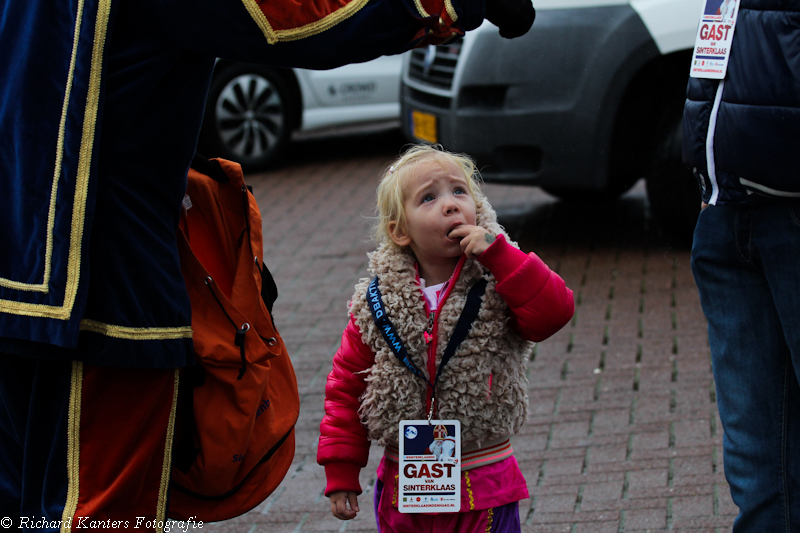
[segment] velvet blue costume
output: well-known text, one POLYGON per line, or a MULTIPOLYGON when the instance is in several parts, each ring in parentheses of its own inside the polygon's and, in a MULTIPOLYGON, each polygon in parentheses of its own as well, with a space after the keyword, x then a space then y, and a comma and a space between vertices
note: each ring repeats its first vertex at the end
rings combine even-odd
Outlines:
MULTIPOLYGON (((35 516, 57 521, 84 513, 116 520, 113 504, 163 520, 171 443, 170 404, 174 413, 179 368, 193 363, 190 306, 180 269, 175 236, 189 168, 201 124, 204 102, 216 57, 287 67, 329 68, 456 37, 484 21, 484 0, 333 0, 295 2, 239 0, 0 0, 0 459, 0 516, 35 516), (103 435, 111 423, 122 420, 142 442, 127 442, 138 455, 152 448, 155 490, 126 493, 124 474, 117 476, 108 463, 125 437, 103 435), (103 444, 86 461, 85 444, 103 444), (149 510, 135 510, 130 502, 145 503, 149 510), (128 385, 135 393, 121 393, 128 385)), ((146 472, 130 486, 154 485, 146 472)), ((52 523, 26 526, 50 531, 52 523)))
MULTIPOLYGON (((0 263, 0 351, 113 366, 176 367, 191 361, 189 304, 180 273, 174 235, 188 172, 201 122, 203 105, 216 56, 280 66, 325 68, 369 60, 381 54, 398 53, 427 38, 414 1, 372 0, 350 14, 325 31, 304 36, 268 32, 258 22, 259 7, 254 0, 176 1, 76 0, 54 6, 41 0, 21 2, 3 1, 0 53, 0 263), (291 39, 270 44, 269 39, 291 39)), ((483 19, 483 0, 464 0, 452 6, 459 15, 451 28, 434 28, 437 36, 476 27, 483 19)))

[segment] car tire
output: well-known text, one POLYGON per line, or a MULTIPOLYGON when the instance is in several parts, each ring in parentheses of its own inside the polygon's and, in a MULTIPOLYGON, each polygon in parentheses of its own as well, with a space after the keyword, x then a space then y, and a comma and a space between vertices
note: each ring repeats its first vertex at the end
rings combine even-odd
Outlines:
POLYGON ((682 246, 691 245, 694 230, 700 209, 701 197, 697 181, 690 170, 682 163, 682 137, 683 125, 682 118, 666 121, 667 126, 661 129, 660 141, 654 153, 651 169, 646 179, 646 187, 652 218, 662 234, 675 244, 682 246))
POLYGON ((235 63, 222 66, 214 74, 207 98, 200 147, 207 157, 220 157, 240 163, 245 171, 262 170, 277 161, 290 137, 292 129, 293 106, 298 99, 281 70, 263 66, 235 63))

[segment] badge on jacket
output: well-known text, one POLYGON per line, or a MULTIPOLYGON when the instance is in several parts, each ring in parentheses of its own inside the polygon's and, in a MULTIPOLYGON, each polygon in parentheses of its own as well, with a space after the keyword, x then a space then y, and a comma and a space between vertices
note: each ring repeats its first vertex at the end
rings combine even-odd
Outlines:
POLYGON ((456 420, 407 420, 399 422, 399 481, 398 510, 402 513, 428 513, 459 512, 461 499, 461 447, 460 422, 456 420))
POLYGON ((740 0, 705 0, 702 15, 698 27, 696 41, 693 54, 690 72, 690 76, 697 78, 720 79, 725 78, 739 7, 740 0))

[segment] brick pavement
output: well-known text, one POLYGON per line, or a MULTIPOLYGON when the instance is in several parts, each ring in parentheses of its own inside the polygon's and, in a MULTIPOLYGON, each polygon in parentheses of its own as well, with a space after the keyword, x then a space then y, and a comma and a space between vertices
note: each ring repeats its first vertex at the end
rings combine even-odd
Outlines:
MULTIPOLYGON (((646 200, 641 185, 615 204, 563 204, 534 188, 486 185, 487 194, 507 229, 525 251, 536 251, 575 291, 576 312, 572 322, 547 341, 538 344, 530 364, 530 419, 513 442, 517 458, 528 482, 531 498, 519 504, 524 532, 604 533, 662 531, 720 532, 729 530, 736 512, 722 471, 721 426, 716 409, 704 319, 689 266, 689 251, 669 248, 648 225, 646 200)), ((248 178, 263 211, 266 262, 276 279, 280 293, 274 316, 295 365, 301 398, 296 457, 284 482, 264 503, 237 519, 204 526, 205 531, 253 533, 375 531, 371 500, 380 447, 372 446, 369 466, 362 471, 361 514, 347 523, 332 517, 324 494, 324 471, 315 462, 319 423, 322 417, 325 379, 347 318, 346 303, 358 278, 365 275, 366 254, 372 247, 368 234, 377 175, 403 144, 395 133, 370 137, 296 143, 287 159, 300 162, 248 178)))

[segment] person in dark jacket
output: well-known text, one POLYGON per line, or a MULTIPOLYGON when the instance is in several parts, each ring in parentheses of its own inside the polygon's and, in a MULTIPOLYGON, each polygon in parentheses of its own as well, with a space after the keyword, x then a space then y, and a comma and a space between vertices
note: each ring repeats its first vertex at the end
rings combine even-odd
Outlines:
POLYGON ((692 250, 692 267, 706 316, 719 411, 724 430, 724 468, 734 501, 740 510, 733 527, 734 532, 800 532, 800 0, 741 0, 726 77, 720 80, 690 78, 684 115, 683 160, 692 169, 702 188, 703 207, 697 223, 692 250))
POLYGON ((179 263, 175 233, 216 57, 286 67, 329 68, 453 39, 489 19, 508 37, 524 34, 534 21, 531 0, 325 0, 295 2, 248 0, 0 0, 0 291, 0 517, 12 517, 15 528, 68 531, 70 527, 131 528, 139 516, 150 529, 162 530, 167 510, 173 424, 180 368, 193 364, 190 306, 179 263), (22 525, 15 517, 30 517, 22 525))

